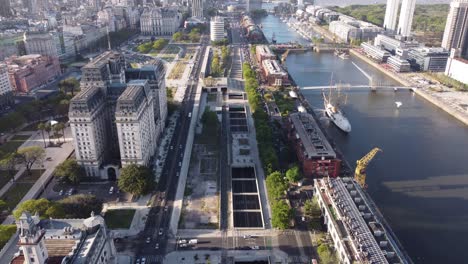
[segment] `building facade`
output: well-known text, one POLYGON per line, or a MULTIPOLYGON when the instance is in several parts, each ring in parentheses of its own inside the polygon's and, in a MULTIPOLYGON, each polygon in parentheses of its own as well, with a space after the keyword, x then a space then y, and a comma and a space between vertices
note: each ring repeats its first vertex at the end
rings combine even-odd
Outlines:
POLYGON ((290 81, 287 72, 285 71, 277 60, 270 60, 266 59, 261 62, 262 75, 266 81, 267 85, 280 87, 281 86, 285 86, 290 85, 290 81))
POLYGON ((465 59, 468 59, 468 0, 456 0, 450 3, 450 10, 447 19, 446 26, 444 32, 442 43, 442 47, 450 51, 452 49, 456 49, 458 54, 457 55, 465 59))
POLYGON ((261 64, 262 61, 267 59, 270 60, 276 60, 277 58, 276 56, 267 45, 257 45, 255 46, 256 52, 255 51, 256 58, 258 63, 261 64))
POLYGON ((24 42, 27 54, 38 54, 45 55, 53 57, 58 57, 57 44, 52 34, 47 32, 24 32, 24 42))
POLYGON ((383 25, 385 30, 396 31, 396 25, 398 13, 399 4, 399 0, 387 0, 384 21, 384 25, 383 25))
POLYGON ((60 65, 57 57, 44 56, 37 54, 27 55, 19 57, 15 56, 10 57, 5 60, 8 67, 10 82, 15 93, 28 93, 33 90, 54 80, 61 74, 60 65))
POLYGON ((10 81, 8 73, 8 67, 4 64, 0 63, 0 112, 5 110, 13 105, 13 96, 12 92, 13 90, 10 81))
POLYGON ((411 30, 414 13, 415 8, 416 0, 403 0, 402 3, 399 17, 399 21, 397 30, 397 34, 401 35, 402 37, 406 39, 410 38, 411 34, 411 30))
POLYGON ((382 62, 386 62, 388 58, 389 58, 391 54, 387 51, 381 48, 382 47, 375 46, 369 43, 365 42, 363 42, 362 44, 361 42, 361 47, 366 55, 371 58, 375 60, 380 63, 382 62))
POLYGON ((454 56, 453 57, 452 53, 447 62, 447 65, 445 71, 445 75, 446 75, 465 84, 468 84, 468 60, 466 60, 462 58, 454 56))
POLYGON ((216 16, 217 17, 213 17, 210 22, 210 40, 213 41, 219 41, 224 39, 224 19, 225 18, 216 16))
POLYGON ((0 0, 0 17, 10 17, 11 15, 11 13, 10 0, 0 0))
POLYGON ((429 48, 423 47, 425 48, 421 48, 409 49, 408 54, 408 59, 411 64, 412 68, 417 71, 443 72, 444 72, 446 67, 448 58, 449 56, 449 52, 443 48, 429 48))
POLYGON ((106 264, 110 264, 117 263, 115 246, 103 219, 100 215, 95 215, 91 212, 91 217, 84 219, 50 219, 40 220, 38 215, 31 216, 28 212, 24 212, 19 219, 17 226, 19 233, 19 238, 18 245, 21 250, 10 262, 13 264, 35 263, 33 264, 62 263, 79 264, 83 263, 106 264))
POLYGON ((246 9, 249 13, 250 12, 257 10, 261 10, 262 8, 262 1, 260 0, 246 0, 246 9))
POLYGON ((119 175, 119 168, 132 163, 143 165, 149 165, 150 159, 155 152, 158 139, 164 127, 167 114, 167 103, 164 79, 164 67, 161 62, 141 68, 128 68, 123 55, 116 52, 109 51, 102 54, 82 68, 81 91, 71 100, 69 113, 70 125, 75 142, 76 156, 77 162, 85 169, 87 176, 111 180, 115 180, 119 175))
POLYGON ((335 152, 316 123, 312 115, 305 113, 294 113, 289 115, 287 125, 288 133, 288 137, 294 148, 297 156, 302 168, 304 176, 309 178, 318 177, 338 177, 340 172, 341 162, 337 157, 335 152))
POLYGON ((200 19, 204 18, 204 0, 192 0, 192 16, 200 19))
POLYGON ((181 25, 182 19, 182 14, 175 9, 169 8, 151 7, 145 9, 142 14, 140 20, 140 27, 142 34, 147 35, 163 36, 167 35, 171 35, 175 33, 181 25))

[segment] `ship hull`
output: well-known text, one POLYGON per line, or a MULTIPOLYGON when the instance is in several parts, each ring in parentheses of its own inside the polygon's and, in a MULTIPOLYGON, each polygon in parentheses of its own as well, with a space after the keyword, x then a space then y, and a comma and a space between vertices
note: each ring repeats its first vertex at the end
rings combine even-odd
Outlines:
POLYGON ((336 113, 334 113, 330 107, 326 107, 326 112, 328 116, 331 120, 338 128, 347 133, 351 132, 351 127, 350 123, 346 117, 340 112, 336 113))

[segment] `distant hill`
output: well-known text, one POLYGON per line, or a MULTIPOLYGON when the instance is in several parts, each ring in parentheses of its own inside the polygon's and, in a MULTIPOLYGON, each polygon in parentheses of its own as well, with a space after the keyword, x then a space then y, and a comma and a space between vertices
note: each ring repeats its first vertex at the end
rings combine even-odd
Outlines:
MULTIPOLYGON (((441 4, 421 5, 416 5, 415 14, 412 26, 415 38, 422 42, 426 43, 429 46, 440 46, 444 30, 449 9, 449 4, 441 4)), ((333 10, 354 17, 354 18, 369 22, 379 26, 383 25, 385 10, 385 5, 380 4, 378 5, 352 5, 343 7, 335 6, 329 8, 333 10)))

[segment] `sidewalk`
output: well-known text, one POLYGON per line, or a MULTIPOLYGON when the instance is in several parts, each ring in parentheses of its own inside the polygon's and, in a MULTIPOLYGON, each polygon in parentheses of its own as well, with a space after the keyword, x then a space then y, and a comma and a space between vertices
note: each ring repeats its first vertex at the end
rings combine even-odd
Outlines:
POLYGON ((14 180, 11 180, 3 186, 0 190, 0 197, 4 195, 12 186, 18 179, 22 176, 26 169, 23 167, 18 170, 14 177, 14 180))
MULTIPOLYGON (((215 251, 201 250, 199 251, 180 251, 172 252, 165 256, 163 263, 172 264, 184 264, 203 263, 207 263, 206 258, 208 255, 209 263, 216 264, 221 264, 221 257, 222 251, 215 251), (196 262, 195 259, 199 259, 196 262)), ((236 261, 248 261, 250 262, 262 260, 266 260, 270 259, 270 263, 288 263, 288 255, 284 252, 280 250, 275 249, 271 250, 249 250, 245 251, 239 250, 234 251, 229 249, 227 252, 228 257, 232 257, 236 261)))

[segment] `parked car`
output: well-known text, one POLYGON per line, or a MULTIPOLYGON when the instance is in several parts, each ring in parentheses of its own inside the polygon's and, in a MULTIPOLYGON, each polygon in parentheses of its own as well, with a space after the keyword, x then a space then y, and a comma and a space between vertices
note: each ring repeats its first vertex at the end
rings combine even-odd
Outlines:
POLYGON ((155 249, 159 249, 159 243, 156 243, 155 248, 155 249))
POLYGON ((69 190, 67 194, 69 196, 73 195, 76 191, 74 188, 73 188, 69 189, 69 190))
POLYGON ((149 237, 146 238, 146 243, 149 244, 151 240, 151 238, 149 237))
POLYGON ((164 229, 160 228, 158 234, 161 235, 163 234, 163 230, 164 229))

